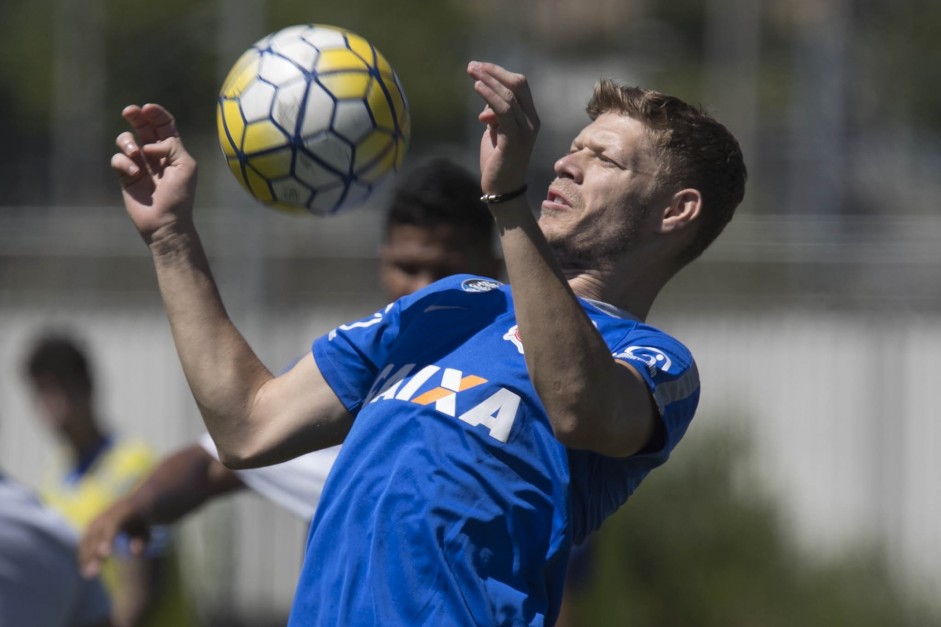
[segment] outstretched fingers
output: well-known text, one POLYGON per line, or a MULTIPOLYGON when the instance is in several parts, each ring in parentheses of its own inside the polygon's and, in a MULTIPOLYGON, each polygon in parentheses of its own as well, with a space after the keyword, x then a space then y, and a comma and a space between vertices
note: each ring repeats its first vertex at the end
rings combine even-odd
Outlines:
MULTIPOLYGON (((526 77, 522 74, 511 72, 495 64, 474 61, 469 64, 468 72, 475 80, 474 88, 497 118, 505 118, 511 115, 515 123, 524 130, 538 131, 539 121, 526 77)), ((481 121, 492 123, 486 110, 481 115, 481 121)))
POLYGON ((143 175, 159 171, 160 163, 151 154, 150 147, 166 138, 177 135, 174 119, 168 111, 159 105, 147 104, 140 106, 135 104, 126 106, 122 111, 122 116, 133 130, 120 133, 115 140, 119 151, 112 157, 111 167, 118 175, 124 189, 143 179, 143 175))
POLYGON ((181 157, 182 150, 173 118, 163 108, 156 105, 145 105, 144 109, 137 107, 127 107, 124 114, 135 130, 119 133, 115 141, 118 151, 112 156, 111 167, 119 177, 125 189, 144 178, 144 174, 157 175, 168 165, 181 157), (141 119, 146 116, 150 122, 141 119))
POLYGON ((131 132, 122 132, 116 139, 117 152, 111 158, 111 169, 119 176, 123 189, 127 187, 140 179, 141 174, 146 166, 140 148, 131 132))
POLYGON ((172 137, 177 137, 178 133, 174 117, 161 105, 149 103, 142 106, 136 105, 128 105, 122 111, 122 116, 128 122, 141 145, 146 145, 172 137))
POLYGON ((142 114, 148 121, 158 141, 162 141, 171 137, 179 137, 175 119, 172 114, 163 107, 156 104, 145 104, 142 108, 142 114))
POLYGON ((151 243, 155 232, 163 227, 175 224, 191 224, 197 170, 195 161, 187 152, 178 133, 173 116, 164 108, 155 104, 126 106, 121 114, 132 128, 116 137, 117 152, 111 157, 111 167, 120 180, 125 208, 135 226, 146 242, 151 243))
POLYGON ((128 105, 122 111, 122 116, 132 128, 133 134, 141 144, 150 143, 157 140, 156 133, 145 116, 144 116, 142 107, 135 105, 128 105))

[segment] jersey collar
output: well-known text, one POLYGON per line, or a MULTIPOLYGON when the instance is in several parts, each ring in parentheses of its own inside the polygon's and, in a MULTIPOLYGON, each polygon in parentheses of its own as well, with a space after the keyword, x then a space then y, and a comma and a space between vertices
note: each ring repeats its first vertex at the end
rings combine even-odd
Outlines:
POLYGON ((612 317, 626 320, 630 320, 639 322, 643 322, 640 318, 628 312, 608 303, 588 298, 582 298, 580 299, 592 306, 599 311, 612 317))

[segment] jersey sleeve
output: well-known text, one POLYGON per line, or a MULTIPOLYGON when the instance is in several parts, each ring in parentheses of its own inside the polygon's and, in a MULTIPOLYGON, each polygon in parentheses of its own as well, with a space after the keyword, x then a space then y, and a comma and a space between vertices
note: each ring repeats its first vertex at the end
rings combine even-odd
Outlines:
POLYGON ((665 429, 666 439, 663 447, 642 455, 662 458, 657 465, 664 462, 676 444, 686 432, 698 404, 700 385, 698 369, 689 350, 675 339, 663 333, 656 333, 645 337, 629 338, 613 351, 615 359, 631 366, 640 373, 647 385, 665 429))
POLYGON ((321 373, 349 412, 355 415, 361 407, 379 373, 381 364, 385 363, 399 329, 401 313, 406 297, 363 319, 339 326, 313 342, 312 351, 321 373))
POLYGON ((572 480, 572 520, 574 541, 580 542, 626 501, 651 470, 667 461, 673 449, 686 432, 698 404, 700 389, 698 370, 688 349, 670 336, 655 330, 632 332, 611 348, 615 359, 633 367, 644 379, 661 421, 661 436, 653 446, 626 458, 612 458, 589 451, 568 451, 572 480))
POLYGON ((401 298, 370 316, 338 327, 313 342, 312 351, 321 373, 348 411, 356 415, 366 400, 378 392, 372 388, 376 380, 385 380, 392 372, 384 372, 390 362, 390 355, 396 350, 404 350, 396 344, 401 331, 405 329, 415 330, 413 325, 424 324, 421 314, 430 308, 457 309, 466 308, 453 300, 453 296, 473 292, 489 292, 503 285, 492 279, 466 274, 460 274, 444 278, 401 298))

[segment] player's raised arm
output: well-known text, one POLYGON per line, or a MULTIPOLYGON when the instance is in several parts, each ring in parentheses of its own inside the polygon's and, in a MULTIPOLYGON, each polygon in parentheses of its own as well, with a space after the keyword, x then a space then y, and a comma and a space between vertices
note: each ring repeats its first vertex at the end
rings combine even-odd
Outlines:
POLYGON ((269 464, 342 441, 352 419, 326 384, 310 354, 291 370, 276 379, 263 365, 227 315, 192 218, 197 176, 196 162, 184 148, 171 113, 159 105, 128 106, 121 112, 134 131, 119 134, 116 143, 119 149, 110 163, 120 179, 125 207, 134 224, 149 247, 177 351, 188 382, 207 427, 219 449, 221 461, 235 468, 269 464))
MULTIPOLYGON (((526 78, 494 64, 471 62, 467 72, 475 80, 474 88, 486 104, 478 119, 485 124, 480 153, 482 191, 488 195, 500 235, 529 375, 544 405, 557 438, 571 448, 586 449, 613 456, 626 456, 642 449, 654 433, 655 415, 649 393, 638 372, 620 365, 612 358, 612 353, 579 304, 563 270, 558 263, 529 206, 524 190, 529 159, 540 123, 526 78)), ((578 271, 581 295, 602 298, 606 294, 592 294, 591 267, 578 271)), ((605 289, 599 276, 598 291, 605 289)))

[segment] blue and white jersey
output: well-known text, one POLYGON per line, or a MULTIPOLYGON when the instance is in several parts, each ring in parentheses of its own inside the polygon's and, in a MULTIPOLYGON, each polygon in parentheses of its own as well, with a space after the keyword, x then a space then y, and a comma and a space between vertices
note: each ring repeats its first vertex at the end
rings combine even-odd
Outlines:
POLYGON ((644 377, 662 417, 665 435, 661 449, 621 459, 565 448, 554 436, 544 409, 529 379, 509 287, 485 278, 461 275, 437 282, 360 321, 341 326, 313 343, 313 354, 326 380, 356 419, 326 483, 310 532, 306 556, 291 616, 292 625, 552 625, 557 617, 569 549, 623 504, 650 469, 664 462, 691 420, 699 395, 698 375, 689 351, 670 336, 602 303, 581 302, 617 358, 633 365, 644 377))

